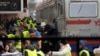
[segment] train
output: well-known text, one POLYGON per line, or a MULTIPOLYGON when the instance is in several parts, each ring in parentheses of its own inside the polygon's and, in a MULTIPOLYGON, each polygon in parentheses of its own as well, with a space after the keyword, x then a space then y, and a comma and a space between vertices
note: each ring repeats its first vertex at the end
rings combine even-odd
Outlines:
POLYGON ((63 38, 63 36, 66 37, 70 36, 85 37, 99 37, 100 35, 100 6, 99 8, 100 4, 100 0, 48 0, 44 2, 36 7, 36 15, 37 21, 45 21, 49 24, 56 27, 59 33, 63 38))

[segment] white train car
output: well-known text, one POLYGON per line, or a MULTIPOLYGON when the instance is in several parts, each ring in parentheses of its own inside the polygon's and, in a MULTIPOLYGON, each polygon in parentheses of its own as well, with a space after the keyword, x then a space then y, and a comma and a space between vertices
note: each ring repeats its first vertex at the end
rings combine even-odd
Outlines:
MULTIPOLYGON (((54 11, 55 15, 54 13, 55 17, 53 18, 51 18, 48 20, 53 19, 56 17, 57 22, 57 26, 59 33, 60 31, 61 36, 65 37, 69 36, 73 36, 86 37, 93 37, 91 36, 95 37, 93 36, 97 37, 100 36, 100 6, 99 8, 100 4, 100 0, 55 0, 55 8, 51 11, 54 11)), ((50 16, 53 16, 49 14, 47 14, 50 16)), ((48 13, 47 11, 46 13, 48 13)))
POLYGON ((65 19, 65 24, 62 25, 65 26, 65 30, 68 34, 69 33, 70 36, 77 36, 88 37, 97 36, 95 37, 100 36, 100 6, 99 8, 100 4, 100 1, 98 0, 64 0, 65 4, 65 17, 64 21, 65 19))

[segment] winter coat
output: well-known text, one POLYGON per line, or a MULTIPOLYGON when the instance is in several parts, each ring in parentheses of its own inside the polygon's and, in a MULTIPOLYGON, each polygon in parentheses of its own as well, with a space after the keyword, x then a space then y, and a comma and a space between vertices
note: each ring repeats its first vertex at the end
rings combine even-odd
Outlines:
POLYGON ((57 51, 53 51, 52 53, 52 56, 67 56, 71 56, 71 48, 69 44, 64 45, 66 46, 61 47, 59 51, 55 52, 57 51), (70 52, 70 55, 69 54, 70 52))

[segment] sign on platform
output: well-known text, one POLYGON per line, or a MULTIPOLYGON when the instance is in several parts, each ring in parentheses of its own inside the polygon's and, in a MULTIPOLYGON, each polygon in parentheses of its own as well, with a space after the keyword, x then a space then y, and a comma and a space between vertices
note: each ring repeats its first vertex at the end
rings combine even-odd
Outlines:
POLYGON ((23 0, 0 0, 0 13, 18 13, 23 11, 23 0))

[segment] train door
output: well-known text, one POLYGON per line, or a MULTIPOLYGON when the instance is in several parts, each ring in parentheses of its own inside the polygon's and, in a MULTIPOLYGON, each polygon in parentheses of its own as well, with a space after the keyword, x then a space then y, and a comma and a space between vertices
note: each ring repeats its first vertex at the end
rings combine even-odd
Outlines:
POLYGON ((60 36, 65 36, 66 32, 65 34, 66 29, 65 22, 66 24, 65 17, 65 9, 63 8, 65 8, 64 4, 64 0, 57 0, 57 5, 56 3, 57 7, 57 27, 58 31, 60 34, 60 36))

